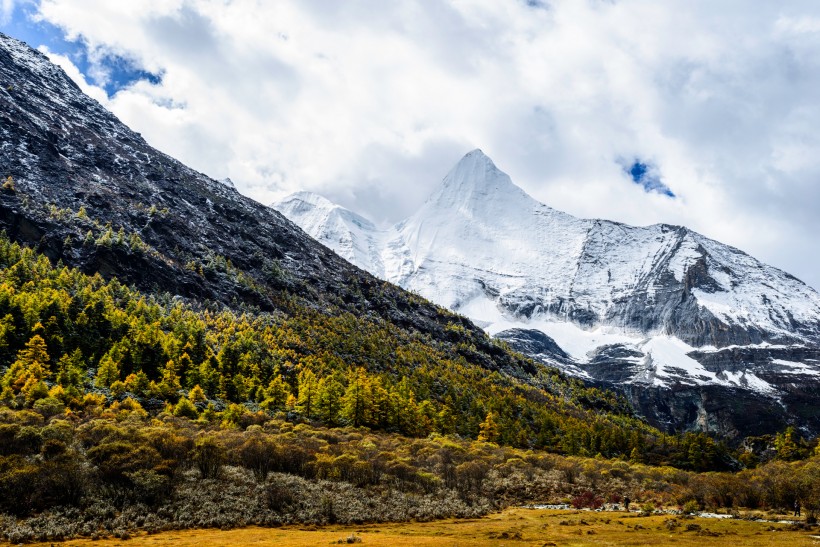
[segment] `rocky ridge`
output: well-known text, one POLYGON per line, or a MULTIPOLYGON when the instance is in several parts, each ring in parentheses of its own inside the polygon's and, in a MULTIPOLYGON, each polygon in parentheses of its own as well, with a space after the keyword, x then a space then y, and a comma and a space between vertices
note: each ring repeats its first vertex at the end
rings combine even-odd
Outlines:
POLYGON ((532 368, 496 345, 472 323, 361 270, 319 243, 279 213, 238 193, 228 182, 213 180, 155 149, 77 87, 65 73, 40 52, 0 32, 0 186, 0 227, 12 240, 31 246, 51 259, 93 274, 114 278, 148 293, 186 299, 201 305, 277 313, 292 301, 327 314, 347 312, 390 323, 443 344, 454 344, 453 325, 478 348, 469 358, 484 367, 530 380, 532 368))

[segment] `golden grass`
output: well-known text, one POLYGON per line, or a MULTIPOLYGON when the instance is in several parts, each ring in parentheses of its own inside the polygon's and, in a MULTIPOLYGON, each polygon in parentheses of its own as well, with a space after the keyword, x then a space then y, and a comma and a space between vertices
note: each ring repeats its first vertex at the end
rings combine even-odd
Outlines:
POLYGON ((54 545, 77 547, 133 547, 138 545, 188 547, 205 547, 231 545, 243 545, 263 547, 289 547, 313 545, 328 545, 354 534, 362 539, 361 546, 389 546, 393 547, 426 546, 466 547, 471 546, 630 546, 659 545, 700 546, 705 545, 743 547, 787 545, 791 547, 820 544, 820 532, 791 529, 791 525, 744 521, 695 518, 687 519, 665 515, 642 516, 620 512, 557 511, 514 508, 480 519, 446 520, 424 523, 379 524, 351 526, 289 526, 278 528, 251 527, 233 530, 194 530, 135 536, 129 540, 74 540, 61 543, 33 544, 43 546, 54 545))

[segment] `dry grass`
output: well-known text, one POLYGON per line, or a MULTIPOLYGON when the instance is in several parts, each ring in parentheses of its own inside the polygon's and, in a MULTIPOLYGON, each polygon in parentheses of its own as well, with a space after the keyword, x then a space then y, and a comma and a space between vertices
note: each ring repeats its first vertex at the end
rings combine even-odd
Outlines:
POLYGON ((186 547, 204 547, 230 545, 284 547, 336 544, 354 534, 362 539, 362 546, 522 546, 586 546, 613 545, 626 546, 661 545, 700 546, 704 545, 763 546, 787 545, 791 547, 820 544, 820 540, 812 536, 818 531, 799 530, 790 525, 736 520, 687 519, 665 515, 643 516, 618 512, 605 512, 537 510, 515 508, 479 519, 455 519, 424 523, 408 523, 349 526, 288 526, 277 528, 250 527, 232 530, 191 530, 136 536, 128 540, 73 540, 62 543, 33 544, 43 546, 55 545, 78 547, 131 547, 139 545, 186 547))

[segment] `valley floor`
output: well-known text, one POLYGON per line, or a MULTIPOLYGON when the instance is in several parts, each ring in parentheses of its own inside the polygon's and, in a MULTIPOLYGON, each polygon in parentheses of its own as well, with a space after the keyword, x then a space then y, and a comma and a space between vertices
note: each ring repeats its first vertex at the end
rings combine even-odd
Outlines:
POLYGON ((451 519, 432 522, 339 526, 287 526, 276 528, 251 527, 224 531, 211 529, 163 532, 151 535, 137 535, 130 539, 86 540, 73 540, 62 543, 47 542, 32 545, 76 547, 87 546, 103 547, 148 545, 152 546, 199 547, 234 545, 289 547, 293 546, 359 543, 364 546, 496 546, 507 545, 524 546, 671 545, 689 546, 712 545, 776 546, 783 545, 794 547, 820 544, 820 531, 792 524, 730 519, 687 518, 669 515, 642 516, 638 513, 546 510, 514 508, 479 519, 451 519))

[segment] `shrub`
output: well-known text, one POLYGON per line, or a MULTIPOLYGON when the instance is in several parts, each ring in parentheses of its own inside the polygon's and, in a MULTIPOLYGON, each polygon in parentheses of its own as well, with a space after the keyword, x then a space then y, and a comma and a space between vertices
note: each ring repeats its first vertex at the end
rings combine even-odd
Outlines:
POLYGON ((25 426, 20 428, 14 438, 15 451, 22 454, 33 454, 39 452, 43 441, 39 428, 32 426, 25 426))
POLYGON ((18 424, 0 424, 0 456, 12 454, 16 452, 16 437, 22 427, 18 424))
POLYGON ((100 444, 88 450, 88 458, 96 465, 103 480, 118 483, 128 482, 127 475, 140 470, 152 469, 162 461, 158 452, 152 447, 125 441, 114 441, 100 444))
POLYGON ((211 436, 205 436, 197 440, 194 451, 194 462, 199 470, 203 478, 215 479, 219 477, 222 466, 225 460, 225 450, 215 438, 211 436))
POLYGON ((340 538, 336 540, 335 544, 349 544, 362 543, 362 538, 353 533, 346 537, 340 538))
POLYGON ((121 401, 117 401, 111 404, 110 409, 115 412, 121 414, 121 418, 130 414, 134 414, 142 419, 149 415, 138 401, 131 397, 127 397, 121 401))
POLYGON ((240 465, 252 471, 257 480, 261 482, 267 478, 268 473, 274 470, 279 448, 269 437, 254 435, 243 443, 238 449, 237 454, 240 465))
POLYGON ((603 506, 604 500, 593 492, 589 490, 587 490, 572 499, 571 504, 575 509, 586 508, 590 508, 597 509, 603 506))
POLYGON ((174 416, 181 417, 185 417, 191 419, 197 419, 199 414, 197 409, 192 402, 188 398, 182 397, 175 406, 173 412, 174 416))
POLYGON ((297 495, 284 480, 274 479, 267 483, 265 487, 265 494, 268 508, 273 511, 278 512, 282 512, 290 508, 298 499, 297 495))
POLYGON ((47 418, 58 415, 63 413, 65 409, 65 405, 58 399, 54 397, 49 396, 47 397, 41 398, 35 401, 32 408, 47 418))
POLYGON ((67 449, 66 443, 58 439, 48 439, 43 444, 41 448, 41 454, 45 460, 49 460, 53 459, 65 453, 67 449))
POLYGON ((152 506, 156 505, 162 501, 168 494, 170 490, 170 479, 166 476, 159 473, 153 470, 139 470, 131 473, 126 473, 127 478, 131 481, 133 495, 136 501, 152 506))

